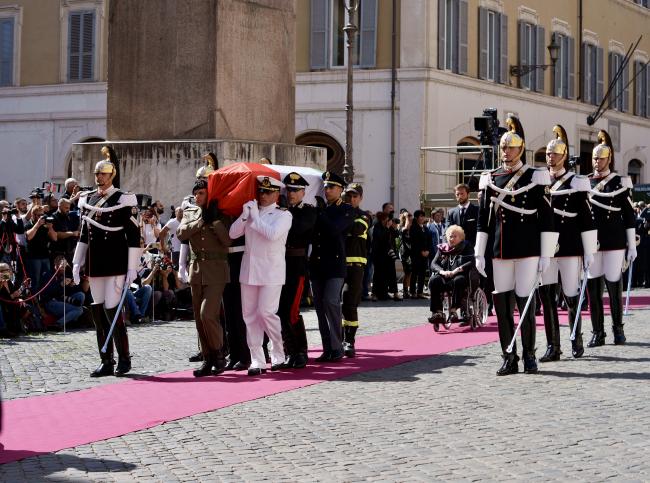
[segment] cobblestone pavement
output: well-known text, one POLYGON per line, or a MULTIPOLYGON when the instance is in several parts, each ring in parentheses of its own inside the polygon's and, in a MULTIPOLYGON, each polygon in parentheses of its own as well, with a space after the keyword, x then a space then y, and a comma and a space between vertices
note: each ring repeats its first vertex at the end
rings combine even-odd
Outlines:
MULTIPOLYGON (((563 361, 541 365, 542 373, 498 378, 493 375, 499 364, 497 344, 489 344, 282 393, 107 440, 0 466, 1 481, 254 481, 364 481, 567 481, 650 481, 650 463, 646 450, 650 435, 650 354, 650 311, 644 309, 626 317, 627 346, 610 345, 588 350, 585 357, 575 361, 569 355, 568 328, 561 329, 565 352, 563 361)), ((133 330, 134 344, 140 354, 136 368, 149 366, 143 359, 156 361, 156 372, 188 367, 188 363, 173 360, 194 349, 194 334, 190 323, 172 323, 133 330), (176 339, 162 353, 154 347, 166 339, 176 339)), ((45 385, 50 391, 92 386, 84 381, 87 366, 94 356, 89 340, 92 333, 65 335, 76 342, 48 336, 46 342, 3 347, 3 371, 10 354, 24 355, 31 363, 66 350, 77 348, 84 353, 65 357, 76 365, 64 370, 66 363, 58 361, 47 370, 67 373, 67 387, 58 389, 54 383, 45 385), (71 375, 82 367, 82 376, 71 375)), ((420 324, 426 312, 422 302, 409 302, 394 310, 395 305, 366 304, 361 313, 365 334, 420 324)), ((6 382, 9 397, 22 397, 47 378, 24 362, 12 367, 16 375, 33 378, 31 383, 6 382)), ((544 333, 538 332, 538 347, 542 350, 544 333)), ((311 330, 309 342, 317 342, 317 331, 311 330)), ((308 327, 315 327, 312 312, 307 317, 308 327)))

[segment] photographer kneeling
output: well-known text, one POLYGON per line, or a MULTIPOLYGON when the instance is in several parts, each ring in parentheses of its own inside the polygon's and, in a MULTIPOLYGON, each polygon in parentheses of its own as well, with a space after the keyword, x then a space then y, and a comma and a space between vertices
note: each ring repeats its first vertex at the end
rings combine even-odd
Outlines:
POLYGON ((180 283, 177 272, 175 271, 169 258, 158 255, 152 258, 152 269, 145 277, 142 282, 143 285, 151 285, 153 288, 153 297, 154 313, 158 313, 160 320, 168 321, 173 319, 173 311, 176 301, 175 290, 179 287, 180 283))
POLYGON ((32 282, 32 292, 35 293, 41 288, 42 273, 51 271, 50 260, 50 241, 57 241, 57 235, 53 228, 53 222, 55 221, 53 217, 44 215, 43 206, 34 206, 31 213, 31 219, 25 224, 25 232, 27 240, 27 244, 26 269, 32 282))
POLYGON ((41 302, 47 313, 57 318, 54 328, 59 329, 63 329, 64 325, 74 322, 83 314, 83 306, 85 299, 85 295, 80 286, 74 285, 71 272, 66 273, 66 268, 69 268, 64 256, 60 255, 55 258, 54 263, 55 269, 60 268, 59 272, 56 273, 56 277, 40 296, 41 302))
POLYGON ((463 229, 457 225, 452 225, 446 229, 447 243, 439 244, 437 252, 431 264, 432 274, 428 284, 430 293, 430 307, 432 315, 429 319, 429 323, 446 323, 444 314, 442 310, 442 296, 444 292, 452 292, 452 305, 450 309, 449 322, 454 322, 458 320, 457 310, 461 305, 461 300, 468 285, 469 272, 474 264, 474 252, 472 246, 466 241, 463 229))

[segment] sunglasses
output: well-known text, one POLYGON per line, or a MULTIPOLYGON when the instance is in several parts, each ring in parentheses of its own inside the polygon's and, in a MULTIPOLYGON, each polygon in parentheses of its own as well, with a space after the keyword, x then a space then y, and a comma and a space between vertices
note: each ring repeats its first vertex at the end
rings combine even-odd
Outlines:
POLYGON ((286 187, 287 192, 298 192, 304 189, 305 188, 286 187))

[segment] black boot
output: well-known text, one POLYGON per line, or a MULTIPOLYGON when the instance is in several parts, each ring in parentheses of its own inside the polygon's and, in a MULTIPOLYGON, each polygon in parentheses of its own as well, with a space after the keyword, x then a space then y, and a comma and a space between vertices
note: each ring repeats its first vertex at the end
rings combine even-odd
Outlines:
POLYGON ((574 358, 580 358, 584 353, 584 349, 581 328, 581 317, 579 314, 578 301, 579 303, 579 296, 578 295, 571 297, 565 296, 565 300, 567 305, 570 333, 573 333, 574 322, 576 324, 576 315, 578 316, 577 325, 575 332, 575 339, 571 341, 572 347, 572 354, 574 358))
POLYGON ((354 326, 344 326, 344 340, 343 345, 344 353, 346 357, 351 358, 355 357, 356 353, 355 348, 355 337, 358 327, 354 326))
MULTIPOLYGON (((121 311, 119 311, 113 334, 113 338, 118 355, 118 363, 115 369, 115 376, 122 376, 131 370, 131 359, 129 349, 129 344, 126 326, 124 323, 121 311)), ((117 311, 117 307, 105 310, 111 324, 117 311)))
POLYGON ((96 330, 96 337, 101 361, 99 366, 89 375, 92 377, 102 377, 110 375, 113 375, 115 362, 113 356, 113 347, 112 340, 107 346, 107 350, 104 354, 102 350, 110 325, 108 322, 108 318, 105 312, 103 304, 92 304, 90 310, 96 330))
POLYGON ((507 349, 513 337, 515 328, 513 315, 514 307, 514 295, 512 290, 507 292, 493 294, 493 301, 498 323, 499 338, 502 350, 503 364, 497 372, 497 376, 512 374, 518 372, 518 361, 516 345, 515 343, 511 353, 507 353, 507 349))
MULTIPOLYGON (((522 353, 524 364, 524 372, 530 374, 538 372, 538 368, 535 353, 535 339, 536 335, 535 314, 535 299, 533 298, 527 312, 526 312, 523 323, 521 325, 522 353)), ((527 301, 527 297, 516 297, 517 306, 520 314, 522 314, 527 301)))
POLYGON ((592 337, 587 346, 590 347, 595 347, 604 345, 606 335, 604 331, 603 295, 604 281, 603 283, 604 276, 592 279, 589 279, 587 283, 587 290, 589 301, 589 306, 592 325, 592 337))
POLYGON ((556 361, 560 359, 561 352, 560 348, 559 319, 557 309, 557 305, 555 297, 557 284, 541 285, 538 290, 543 309, 544 322, 547 344, 547 349, 545 353, 539 361, 543 363, 551 361, 556 361))
POLYGON ((623 326, 623 320, 622 279, 616 282, 610 282, 605 279, 605 282, 609 296, 612 321, 612 328, 614 339, 614 344, 621 345, 626 342, 623 326))
POLYGON ((496 375, 501 376, 509 375, 518 373, 518 357, 514 353, 512 354, 502 355, 503 363, 501 367, 497 370, 496 375))
POLYGON ((207 354, 209 355, 204 355, 202 364, 199 368, 194 370, 193 374, 196 378, 208 376, 212 374, 212 368, 213 364, 211 354, 207 354))
POLYGON ((217 350, 211 355, 212 365, 212 370, 211 372, 214 376, 223 373, 226 369, 227 363, 222 350, 217 350))

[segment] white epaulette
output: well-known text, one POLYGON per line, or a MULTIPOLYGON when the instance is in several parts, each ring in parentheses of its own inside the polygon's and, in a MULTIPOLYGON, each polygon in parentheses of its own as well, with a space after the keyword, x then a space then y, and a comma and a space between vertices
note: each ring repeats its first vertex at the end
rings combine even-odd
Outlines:
POLYGON ((633 189, 633 184, 631 178, 628 176, 620 176, 620 180, 621 186, 629 189, 633 189))
POLYGON ((576 174, 572 177, 570 185, 572 189, 575 189, 575 191, 584 192, 591 192, 591 186, 589 178, 585 176, 576 174))
POLYGON ((482 190, 487 188, 491 183, 492 182, 491 171, 486 171, 482 173, 481 173, 479 181, 479 189, 482 190))
POLYGON ((532 168, 533 170, 532 183, 542 186, 547 186, 552 184, 550 174, 547 168, 532 168))
POLYGON ((137 199, 135 194, 127 192, 122 192, 122 193, 118 202, 120 205, 125 206, 137 206, 137 199))

